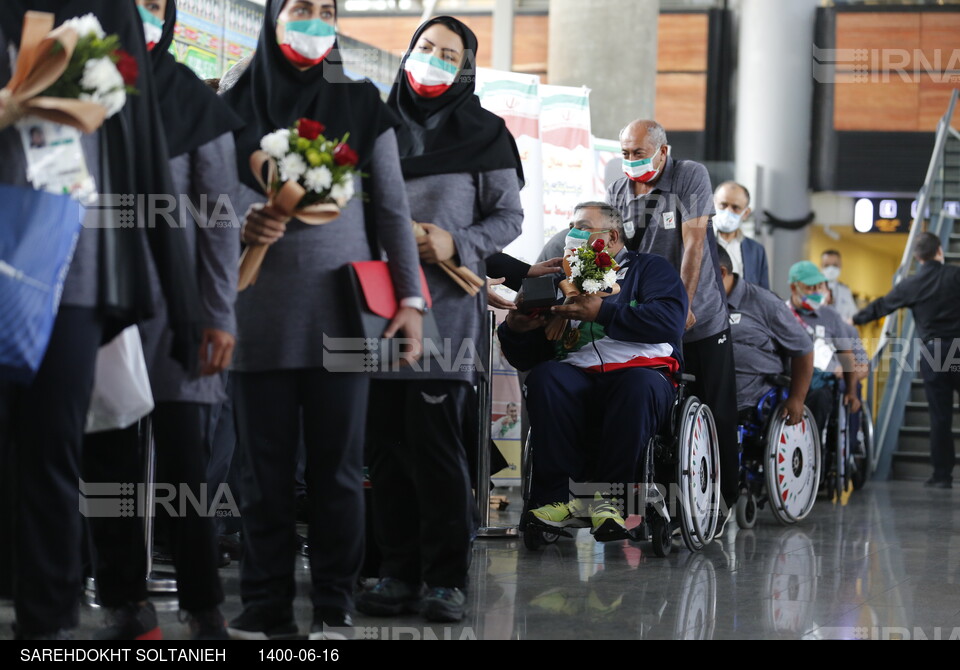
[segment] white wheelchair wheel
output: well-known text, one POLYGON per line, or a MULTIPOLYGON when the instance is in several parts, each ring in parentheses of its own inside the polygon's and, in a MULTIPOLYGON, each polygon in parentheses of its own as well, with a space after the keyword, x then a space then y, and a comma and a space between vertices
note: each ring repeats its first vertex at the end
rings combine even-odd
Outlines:
POLYGON ((718 586, 715 568, 712 561, 702 553, 691 556, 685 569, 673 640, 709 640, 713 639, 716 622, 717 590, 718 586))
POLYGON ((817 557, 811 540, 802 530, 796 528, 782 531, 776 550, 770 554, 767 567, 768 575, 764 589, 764 614, 767 630, 777 635, 791 635, 802 634, 811 629, 818 588, 817 557))
POLYGON ((787 525, 796 523, 807 516, 815 503, 820 483, 821 455, 818 429, 809 409, 805 407, 802 421, 794 426, 787 426, 786 421, 781 415, 783 404, 777 407, 768 427, 766 437, 765 469, 767 489, 771 510, 778 521, 787 525))
POLYGON ((716 531, 720 492, 719 485, 719 451, 714 421, 711 410, 692 395, 685 402, 682 413, 678 447, 677 480, 679 485, 681 530, 684 541, 689 550, 693 552, 699 551, 712 540, 716 531))

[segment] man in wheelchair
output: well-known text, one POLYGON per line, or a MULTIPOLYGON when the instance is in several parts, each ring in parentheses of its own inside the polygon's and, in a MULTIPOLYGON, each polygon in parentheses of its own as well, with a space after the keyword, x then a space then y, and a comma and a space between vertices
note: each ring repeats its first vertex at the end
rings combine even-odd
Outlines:
POLYGON ((621 214, 602 202, 578 204, 568 246, 603 239, 620 268, 618 274, 619 294, 602 298, 598 294, 573 296, 565 304, 552 307, 549 317, 524 314, 522 294, 518 299, 519 310, 511 311, 499 332, 502 351, 513 366, 530 373, 524 386, 535 448, 529 507, 523 521, 555 529, 589 527, 598 542, 627 538, 619 493, 629 494, 636 479, 646 444, 668 418, 676 392, 674 376, 681 368, 682 341, 688 310, 687 294, 678 272, 660 256, 626 251, 621 214), (544 331, 549 318, 570 319, 560 341, 549 341, 544 331), (581 495, 590 490, 586 498, 570 495, 573 481, 581 495))
POLYGON ((850 328, 833 308, 824 304, 827 289, 826 278, 814 263, 802 260, 792 266, 789 273, 791 296, 787 303, 797 321, 807 333, 813 343, 814 373, 806 400, 806 405, 811 411, 821 431, 826 428, 834 403, 835 394, 843 393, 843 403, 851 414, 859 412, 861 404, 856 390, 860 376, 855 355, 856 343, 850 328))
POLYGON ((719 261, 724 288, 727 295, 736 368, 737 404, 741 419, 749 423, 757 421, 755 407, 772 386, 770 379, 784 373, 784 358, 790 358, 790 386, 783 412, 787 425, 795 425, 802 420, 805 400, 813 373, 813 343, 791 311, 773 292, 749 283, 734 273, 732 260, 724 249, 718 248, 719 261))

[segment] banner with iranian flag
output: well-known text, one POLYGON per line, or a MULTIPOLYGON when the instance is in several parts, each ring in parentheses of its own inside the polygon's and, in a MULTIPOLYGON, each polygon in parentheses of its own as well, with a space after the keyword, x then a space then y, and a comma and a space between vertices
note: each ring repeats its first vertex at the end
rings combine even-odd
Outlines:
POLYGON ((540 114, 539 77, 478 67, 476 91, 483 107, 503 118, 516 141, 524 169, 526 186, 520 193, 524 212, 523 233, 505 249, 507 253, 528 262, 533 262, 539 254, 544 242, 543 229, 543 169, 542 164, 539 120, 540 114))
POLYGON ((577 203, 593 197, 595 192, 594 177, 595 157, 591 132, 589 96, 590 90, 585 87, 566 87, 541 84, 539 91, 541 106, 540 123, 543 163, 543 218, 544 238, 548 239, 558 232, 567 229, 572 220, 574 207, 577 203))

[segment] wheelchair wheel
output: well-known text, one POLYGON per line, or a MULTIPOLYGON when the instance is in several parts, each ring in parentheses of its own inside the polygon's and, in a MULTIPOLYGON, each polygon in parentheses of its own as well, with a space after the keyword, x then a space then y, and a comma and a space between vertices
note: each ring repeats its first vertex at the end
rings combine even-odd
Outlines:
POLYGON ((809 409, 805 407, 802 422, 793 426, 787 426, 786 421, 781 415, 782 405, 776 409, 767 431, 765 461, 766 482, 771 510, 778 521, 786 525, 796 523, 807 516, 815 503, 819 487, 821 464, 821 455, 818 429, 809 409))
POLYGON ((552 544, 556 542, 559 536, 558 534, 549 532, 537 525, 528 522, 522 530, 524 546, 529 550, 534 551, 538 550, 544 546, 552 544))
POLYGON ((717 592, 717 577, 713 563, 706 555, 692 555, 686 564, 681 591, 682 595, 679 604, 673 640, 713 640, 716 620, 717 592))
POLYGON ((713 539, 717 527, 720 493, 719 470, 719 451, 713 415, 709 408, 692 395, 687 399, 680 416, 681 423, 679 433, 677 471, 677 481, 679 485, 681 530, 684 542, 691 552, 699 551, 713 539))
POLYGON ((872 419, 868 406, 863 404, 860 419, 860 432, 854 437, 854 444, 851 456, 851 479, 855 490, 861 490, 871 476, 873 469, 873 428, 872 419))
POLYGON ((753 528, 756 522, 758 513, 757 502, 756 498, 751 492, 743 492, 737 500, 735 512, 738 526, 742 529, 749 529, 753 528))
POLYGON ((662 558, 668 556, 672 551, 672 536, 669 524, 665 520, 656 513, 650 521, 650 530, 652 537, 653 551, 656 556, 662 558))
POLYGON ((532 430, 528 430, 526 439, 523 444, 521 458, 521 496, 524 501, 529 501, 532 478, 532 430))

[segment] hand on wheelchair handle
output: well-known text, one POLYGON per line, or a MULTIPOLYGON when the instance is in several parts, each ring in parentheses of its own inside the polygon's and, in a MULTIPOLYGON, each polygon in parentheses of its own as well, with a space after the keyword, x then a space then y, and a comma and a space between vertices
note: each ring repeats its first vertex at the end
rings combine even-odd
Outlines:
POLYGON ((786 420, 786 425, 791 426, 796 425, 802 421, 804 412, 804 399, 800 397, 795 398, 791 396, 785 401, 782 415, 786 420))
POLYGON ((848 409, 850 413, 855 414, 861 410, 861 402, 855 392, 849 392, 844 394, 844 404, 848 409))

